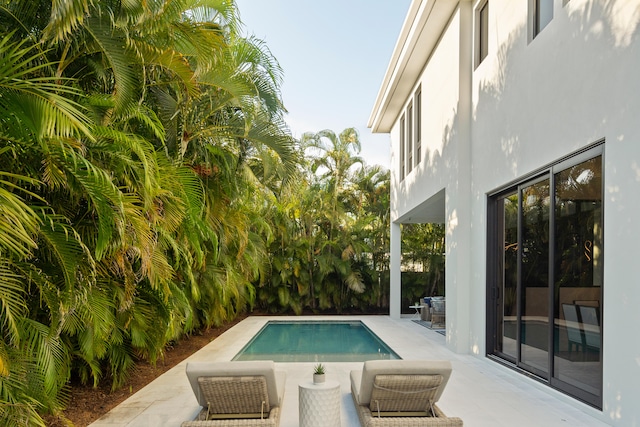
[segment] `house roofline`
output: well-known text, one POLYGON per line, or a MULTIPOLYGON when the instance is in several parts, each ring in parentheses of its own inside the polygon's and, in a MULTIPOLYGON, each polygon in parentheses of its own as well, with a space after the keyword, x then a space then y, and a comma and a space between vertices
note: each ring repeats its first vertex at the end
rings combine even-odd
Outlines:
POLYGON ((452 0, 413 0, 411 4, 401 30, 367 124, 373 133, 389 133, 401 111, 425 65, 429 59, 459 2, 452 0))

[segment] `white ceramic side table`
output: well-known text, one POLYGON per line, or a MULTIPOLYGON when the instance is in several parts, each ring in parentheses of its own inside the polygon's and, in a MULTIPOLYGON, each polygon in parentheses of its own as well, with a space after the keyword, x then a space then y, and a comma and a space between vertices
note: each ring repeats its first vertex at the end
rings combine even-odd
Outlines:
POLYGON ((415 310, 415 313, 412 318, 414 318, 416 317, 420 319, 421 317, 421 309, 425 308, 425 306, 421 305, 411 305, 408 307, 415 310))
POLYGON ((340 418, 340 386, 338 381, 327 381, 323 383, 314 383, 311 381, 299 383, 299 427, 339 427, 341 423, 340 418))

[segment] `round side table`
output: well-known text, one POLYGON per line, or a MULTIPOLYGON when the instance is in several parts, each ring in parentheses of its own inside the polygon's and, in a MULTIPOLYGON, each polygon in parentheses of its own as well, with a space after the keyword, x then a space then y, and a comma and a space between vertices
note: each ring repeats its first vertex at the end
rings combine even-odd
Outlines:
POLYGON ((314 383, 310 381, 299 384, 299 427, 339 427, 341 423, 340 418, 340 386, 338 381, 327 381, 323 383, 314 383))

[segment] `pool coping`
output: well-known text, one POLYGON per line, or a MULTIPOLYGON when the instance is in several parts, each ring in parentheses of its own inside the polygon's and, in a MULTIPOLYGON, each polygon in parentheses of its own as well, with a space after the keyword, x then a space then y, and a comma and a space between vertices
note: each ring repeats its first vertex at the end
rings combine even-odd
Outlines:
POLYGON ((309 362, 334 363, 363 362, 366 360, 397 360, 402 358, 364 322, 360 319, 355 319, 351 318, 345 319, 317 319, 315 320, 306 318, 302 319, 297 318, 292 320, 274 319, 268 320, 263 326, 239 351, 232 359, 232 361, 241 360, 270 360, 281 363, 298 363, 309 362), (248 357, 243 357, 248 348, 267 330, 270 325, 283 324, 291 325, 294 324, 328 324, 326 323, 341 324, 351 324, 356 325, 364 329, 373 340, 379 344, 378 355, 383 348, 383 354, 391 356, 389 357, 369 357, 375 353, 341 353, 302 352, 288 353, 275 352, 269 353, 249 353, 248 357), (306 360, 287 360, 286 354, 292 354, 291 358, 303 358, 306 360))

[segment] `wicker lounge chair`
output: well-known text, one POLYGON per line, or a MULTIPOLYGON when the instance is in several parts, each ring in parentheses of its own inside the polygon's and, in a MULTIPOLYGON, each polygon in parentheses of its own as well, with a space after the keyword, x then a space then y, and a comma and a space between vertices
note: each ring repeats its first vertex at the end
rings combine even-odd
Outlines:
POLYGON ((351 381, 352 395, 362 427, 421 427, 425 426, 458 427, 463 425, 463 421, 456 417, 447 417, 436 405, 451 374, 450 362, 444 361, 375 360, 365 362, 362 371, 351 371, 351 381))
POLYGON ((182 423, 182 427, 243 427, 264 426, 275 427, 279 425, 285 380, 285 373, 276 371, 273 361, 234 361, 236 362, 187 363, 186 373, 197 400, 202 408, 195 420, 182 423))
POLYGON ((442 328, 446 327, 446 305, 444 297, 433 297, 431 300, 431 326, 432 330, 435 327, 442 328))

